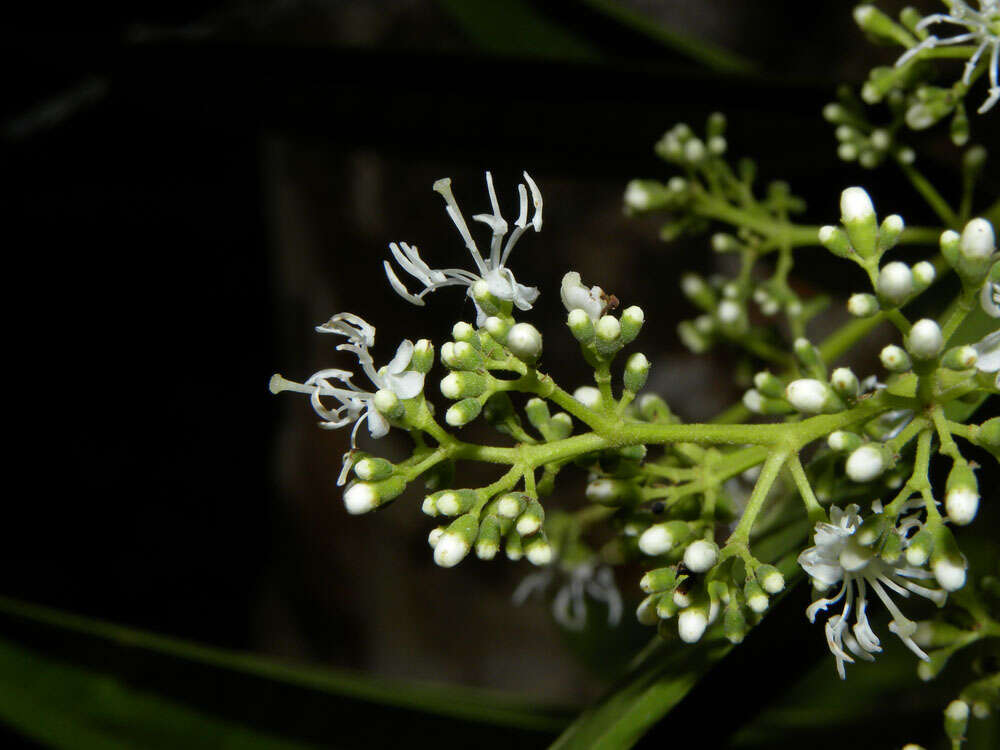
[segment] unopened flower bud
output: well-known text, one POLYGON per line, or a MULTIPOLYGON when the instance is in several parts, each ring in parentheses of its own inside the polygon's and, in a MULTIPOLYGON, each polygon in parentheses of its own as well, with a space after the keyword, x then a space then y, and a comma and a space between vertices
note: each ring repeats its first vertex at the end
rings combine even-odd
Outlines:
POLYGON ((705 352, 711 347, 711 339, 709 335, 703 332, 690 321, 681 321, 677 327, 677 333, 683 344, 691 351, 696 354, 700 354, 705 352))
POLYGON ((915 567, 921 567, 926 564, 930 557, 934 547, 934 536, 932 530, 924 527, 910 539, 905 552, 905 556, 907 563, 915 567))
POLYGON ((785 587, 785 579, 781 572, 775 567, 771 565, 766 564, 758 567, 755 573, 758 581, 765 592, 772 595, 780 593, 785 587))
POLYGON ((925 261, 921 261, 914 265, 911 269, 915 291, 920 292, 926 289, 932 284, 936 277, 936 269, 932 263, 925 261))
POLYGON ((386 389, 380 389, 374 394, 373 404, 378 411, 391 419, 396 419, 402 416, 405 410, 398 397, 393 391, 386 389))
POLYGON ((880 297, 895 306, 899 306, 908 299, 914 290, 913 277, 911 270, 906 264, 898 261, 894 261, 883 266, 877 279, 876 288, 880 297))
POLYGON ((585 311, 579 308, 575 308, 568 313, 567 324, 575 338, 582 344, 587 344, 594 340, 595 334, 594 323, 585 311))
POLYGON ((849 452, 854 450, 862 445, 862 438, 855 433, 842 430, 838 430, 830 434, 826 440, 830 448, 839 452, 849 452))
POLYGON ((506 556, 509 560, 514 561, 520 560, 524 556, 523 543, 521 538, 513 528, 505 537, 504 547, 506 556))
POLYGON ((654 393, 647 393, 640 397, 637 403, 639 415, 642 419, 651 422, 668 422, 675 419, 669 407, 662 397, 654 393))
POLYGON ((944 712, 944 724, 945 732, 952 741, 957 742, 964 740, 969 718, 970 710, 969 704, 962 700, 954 700, 949 703, 944 712))
POLYGON ((639 549, 644 553, 651 556, 663 555, 675 546, 681 544, 689 538, 691 533, 690 527, 684 521, 671 521, 665 523, 655 524, 646 529, 640 537, 638 543, 639 549))
POLYGON ((434 547, 434 562, 441 567, 449 568, 456 565, 467 556, 478 536, 479 528, 478 519, 471 513, 458 518, 451 523, 440 537, 434 547))
POLYGON ((819 380, 811 379, 798 379, 790 383, 785 390, 785 395, 788 401, 796 410, 808 414, 816 414, 826 411, 835 410, 843 405, 828 386, 819 380))
POLYGON ((691 607, 682 611, 678 616, 678 633, 682 641, 686 643, 694 643, 700 640, 706 630, 708 623, 708 618, 707 613, 702 607, 691 607))
POLYGON ((456 403, 448 409, 445 415, 445 421, 450 425, 454 427, 461 427, 471 422, 478 416, 482 409, 482 404, 477 398, 466 398, 456 403))
POLYGON ((476 503, 478 496, 477 491, 470 489, 462 489, 458 490, 446 490, 435 494, 435 504, 440 514, 448 516, 457 516, 465 513, 471 509, 476 503))
POLYGON ((845 465, 845 472, 852 481, 861 483, 870 481, 881 475, 887 467, 887 461, 882 447, 869 443, 854 450, 849 456, 845 465))
POLYGON ((994 231, 992 225, 986 219, 976 218, 967 223, 963 230, 960 238, 959 247, 960 254, 967 260, 974 261, 981 261, 989 258, 996 250, 994 231))
POLYGON ((506 341, 506 345, 513 355, 527 364, 534 364, 542 353, 542 337, 539 331, 532 325, 528 323, 517 323, 509 330, 506 341))
POLYGON ((692 542, 686 549, 684 553, 684 563, 693 573, 702 573, 708 571, 714 566, 718 559, 718 547, 714 542, 702 539, 692 542))
POLYGON ((864 258, 874 255, 876 251, 878 228, 874 209, 870 197, 864 189, 859 187, 850 187, 843 191, 841 198, 841 218, 856 253, 864 258))
POLYGON ((745 636, 747 631, 747 623, 741 607, 732 601, 726 608, 723 620, 723 631, 725 636, 731 643, 736 644, 741 643, 745 636))
POLYGON ((631 343, 638 335, 644 323, 644 311, 639 306, 630 306, 623 311, 620 322, 620 336, 623 344, 631 343))
POLYGON ((441 380, 440 387, 441 393, 447 398, 454 400, 478 397, 486 391, 488 385, 486 376, 476 372, 468 371, 458 371, 450 373, 441 380))
POLYGON ((452 335, 454 340, 468 343, 478 347, 479 341, 475 328, 469 323, 460 321, 453 326, 452 335))
POLYGON ((851 296, 848 301, 847 306, 848 312, 855 317, 865 318, 870 317, 879 312, 880 306, 877 299, 874 295, 858 293, 851 296))
POLYGON ((670 567, 664 567, 648 571, 640 581, 640 587, 644 593, 650 593, 661 592, 673 589, 677 584, 677 574, 675 569, 670 567))
POLYGON ((681 281, 681 288, 683 293, 696 305, 705 310, 711 310, 715 305, 715 295, 710 286, 697 274, 687 273, 682 276, 681 281))
POLYGON ((492 316, 504 313, 506 308, 506 312, 510 311, 511 307, 509 302, 506 303, 498 298, 490 291, 488 283, 480 278, 470 287, 471 295, 477 304, 479 309, 487 316, 492 316))
POLYGON ((431 341, 427 339, 420 339, 415 343, 409 367, 413 371, 426 374, 432 369, 434 361, 434 347, 431 341))
POLYGON ((881 350, 880 359, 884 367, 891 372, 903 372, 909 370, 912 364, 909 355, 900 347, 896 345, 888 345, 881 350))
POLYGON ((807 338, 799 337, 793 343, 793 349, 796 356, 800 363, 808 370, 815 375, 825 377, 825 368, 819 350, 807 338))
POLYGON ((406 482, 402 477, 391 477, 374 483, 361 481, 352 483, 344 493, 344 503, 349 514, 356 515, 365 513, 390 502, 400 495, 405 490, 406 482))
POLYGON ((648 376, 650 368, 650 364, 645 355, 640 352, 631 355, 627 361, 623 377, 625 388, 634 393, 639 391, 645 386, 648 376))
POLYGON ((513 323, 511 319, 506 317, 490 316, 484 322, 483 326, 493 339, 501 342, 505 340, 513 323))
POLYGON ((755 374, 754 379, 754 384, 757 390, 763 395, 772 398, 780 398, 784 396, 785 390, 785 385, 783 381, 768 371, 762 371, 755 374))
POLYGON ((892 214, 884 219, 879 230, 878 243, 878 249, 879 253, 885 252, 895 246, 898 242, 905 225, 903 218, 896 214, 892 214))
POLYGON ((489 516, 484 519, 480 525, 479 532, 476 540, 475 549, 477 557, 483 560, 493 560, 499 550, 501 538, 501 527, 500 522, 495 516, 489 516))
POLYGON ((818 234, 818 238, 821 245, 837 256, 846 258, 850 256, 853 252, 846 234, 843 230, 831 225, 825 225, 820 228, 818 234))
POLYGON ((447 368, 458 370, 474 370, 482 366, 483 358, 478 349, 468 342, 461 341, 457 342, 446 342, 441 349, 442 361, 447 368))
POLYGON ((543 566, 549 564, 553 558, 553 550, 549 542, 542 533, 528 540, 524 545, 524 550, 525 556, 534 566, 543 566))
POLYGON ((597 350, 604 354, 609 354, 621 348, 622 344, 620 339, 621 333, 621 325, 616 317, 609 315, 604 315, 598 321, 595 327, 597 350))
POLYGON ((365 481, 379 481, 387 478, 393 473, 394 469, 393 464, 385 459, 378 457, 367 456, 361 459, 354 464, 353 471, 358 478, 365 481))
POLYGON ((860 384, 857 377, 850 368, 842 367, 834 370, 830 378, 831 385, 837 394, 843 398, 850 399, 855 399, 859 395, 860 389, 860 384))
POLYGON ((518 534, 523 537, 535 534, 541 529, 545 516, 543 507, 537 500, 529 499, 524 510, 521 515, 517 518, 515 527, 518 534))
POLYGON ((746 583, 744 587, 744 595, 748 608, 759 615, 766 611, 769 605, 769 598, 757 581, 751 578, 746 583))
POLYGON ((601 397, 600 392, 595 386, 581 386, 574 391, 573 395, 576 400, 586 407, 593 409, 599 408, 601 404, 601 397))
POLYGON ((958 590, 965 586, 967 563, 949 529, 940 524, 934 531, 934 550, 931 556, 931 568, 938 583, 944 591, 953 592, 958 590))
POLYGON ((659 618, 656 609, 657 604, 662 595, 658 593, 647 596, 639 605, 636 612, 637 619, 642 625, 651 626, 657 624, 659 618))
POLYGON ((958 525, 967 525, 973 521, 977 513, 980 499, 977 480, 973 469, 963 461, 955 463, 948 477, 946 487, 945 505, 949 520, 958 525))
POLYGON ((631 504, 638 500, 639 494, 638 489, 633 482, 621 479, 605 478, 600 478, 589 482, 585 491, 585 496, 589 501, 609 506, 615 506, 631 504))
POLYGON ((906 338, 906 347, 908 351, 915 359, 922 360, 932 359, 939 355, 944 345, 942 332, 938 324, 933 319, 921 319, 912 326, 906 338))
POLYGON ((564 439, 572 434, 573 426, 573 421, 569 414, 562 412, 557 412, 552 418, 549 424, 549 431, 551 436, 550 440, 559 440, 564 439))

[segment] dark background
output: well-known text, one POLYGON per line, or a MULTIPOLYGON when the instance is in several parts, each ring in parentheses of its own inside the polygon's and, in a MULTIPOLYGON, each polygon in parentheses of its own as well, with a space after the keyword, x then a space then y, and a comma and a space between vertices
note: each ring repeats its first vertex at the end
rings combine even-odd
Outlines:
MULTIPOLYGON (((717 270, 704 238, 663 245, 657 241, 658 221, 625 218, 620 196, 629 178, 671 174, 651 153, 656 138, 679 119, 700 128, 709 111, 727 112, 731 154, 757 157, 762 181, 781 177, 807 199, 812 224, 834 219, 841 188, 862 181, 883 213, 900 212, 913 225, 935 221, 893 174, 866 173, 836 160, 832 135, 818 113, 839 80, 860 81, 869 67, 893 57, 863 40, 844 3, 632 1, 624 4, 681 33, 716 42, 758 63, 760 74, 748 79, 719 75, 575 2, 522 3, 577 40, 555 50, 532 45, 532 29, 500 28, 495 38, 476 34, 449 2, 395 0, 388 2, 159 3, 28 13, 3 30, 6 71, 2 144, 11 359, 7 394, 15 413, 1 579, 8 595, 191 639, 311 663, 514 690, 556 703, 578 704, 599 696, 613 670, 650 635, 630 628, 598 656, 560 632, 540 603, 514 609, 508 599, 529 565, 470 561, 447 573, 433 566, 416 492, 371 517, 347 517, 334 484, 348 435, 319 431, 306 399, 269 396, 265 384, 275 370, 300 380, 321 367, 347 365, 312 328, 339 310, 358 312, 378 328, 377 360, 387 360, 401 337, 443 340, 453 321, 474 316, 460 291, 444 290, 419 311, 391 293, 380 268, 389 240, 415 241, 431 264, 465 265, 464 250, 430 183, 449 175, 467 215, 484 203, 483 169, 492 169, 502 204, 510 209, 521 169, 529 169, 546 199, 544 230, 523 237, 513 257, 519 280, 543 289, 533 319, 546 336, 546 367, 570 388, 586 377, 562 328, 557 282, 568 269, 645 309, 648 323, 638 345, 654 360, 654 385, 686 419, 706 419, 737 397, 730 354, 695 359, 676 340, 675 321, 693 315, 676 287, 681 269, 717 270)), ((820 285, 846 295, 858 280, 817 251, 797 268, 804 294, 820 285)), ((788 603, 790 631, 805 665, 824 656, 822 635, 799 620, 805 592, 788 603)), ((925 172, 955 186, 948 143, 923 138, 925 172)), ((580 502, 578 476, 557 499, 565 508, 580 502)), ((393 435, 377 447, 399 457, 406 445, 393 435)), ((781 686, 799 672, 768 676, 781 686)), ((874 345, 861 369, 872 369, 874 345)))

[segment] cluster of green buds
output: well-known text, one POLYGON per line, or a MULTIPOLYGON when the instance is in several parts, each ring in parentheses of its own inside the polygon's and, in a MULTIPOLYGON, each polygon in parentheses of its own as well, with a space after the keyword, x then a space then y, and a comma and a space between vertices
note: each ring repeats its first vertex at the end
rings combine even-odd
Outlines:
MULTIPOLYGON (((887 126, 874 125, 867 118, 860 103, 855 100, 848 90, 844 90, 841 96, 841 101, 828 103, 823 110, 824 119, 834 125, 838 157, 846 162, 857 162, 859 166, 868 169, 879 167, 888 159, 894 159, 903 164, 912 164, 916 157, 913 149, 898 142, 896 135, 899 125, 898 119, 887 126)), ((891 97, 890 110, 896 112, 900 119, 903 115, 898 97, 891 97)))

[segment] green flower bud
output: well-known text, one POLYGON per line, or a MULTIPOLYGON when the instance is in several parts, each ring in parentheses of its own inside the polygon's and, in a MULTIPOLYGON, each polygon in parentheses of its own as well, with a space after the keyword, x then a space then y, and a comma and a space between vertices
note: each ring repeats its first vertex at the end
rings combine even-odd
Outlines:
POLYGON ((860 384, 856 375, 848 367, 842 367, 834 370, 830 378, 831 385, 836 393, 841 397, 849 400, 853 400, 857 398, 860 392, 860 384))
POLYGON ((512 520, 515 519, 523 513, 530 498, 526 494, 515 492, 510 492, 501 496, 497 502, 496 511, 499 516, 512 520))
POLYGON ((595 331, 593 322, 586 312, 580 308, 575 308, 568 313, 567 320, 567 325, 570 329, 574 337, 582 344, 587 344, 594 340, 595 335, 595 331))
POLYGON ((693 273, 685 273, 681 279, 681 288, 684 295, 700 308, 707 311, 714 310, 716 303, 716 295, 708 283, 706 283, 702 277, 693 273))
POLYGON ((478 499, 478 495, 476 491, 471 489, 461 489, 459 490, 446 490, 435 494, 434 498, 436 507, 439 513, 448 516, 457 516, 465 513, 471 509, 476 503, 478 499))
POLYGON ((970 132, 968 116, 963 103, 959 100, 956 104, 954 115, 950 127, 950 136, 952 141, 956 146, 961 147, 965 146, 968 142, 970 132))
POLYGON ((396 394, 390 390, 386 389, 379 389, 375 394, 373 401, 375 408, 390 419, 397 419, 403 416, 405 409, 396 394))
POLYGON ((977 444, 996 450, 1000 448, 1000 417, 995 417, 985 422, 979 426, 976 437, 977 444))
POLYGON ((917 293, 921 292, 930 286, 936 278, 936 270, 933 264, 926 261, 921 261, 914 265, 912 269, 912 273, 914 288, 917 293))
POLYGON ((490 316, 484 322, 484 327, 491 337, 497 341, 504 341, 513 323, 512 319, 504 317, 490 316))
POLYGON ((576 400, 586 407, 592 409, 599 409, 602 401, 600 392, 596 387, 590 386, 581 386, 574 391, 573 395, 576 400))
POLYGON ((517 323, 509 330, 506 341, 506 346, 515 357, 530 365, 536 363, 542 352, 542 337, 540 333, 533 325, 526 323, 517 323))
POLYGON ((540 431, 548 427, 551 417, 547 403, 543 399, 537 398, 531 398, 524 407, 524 411, 531 425, 540 431))
POLYGON ((628 182, 623 198, 626 212, 630 214, 652 211, 667 207, 671 204, 672 195, 670 190, 661 183, 654 180, 636 180, 628 182))
POLYGON ((746 581, 744 588, 744 597, 749 609, 757 614, 761 614, 765 612, 769 605, 769 598, 757 581, 751 578, 746 581))
POLYGON ((862 30, 882 42, 893 42, 905 47, 910 47, 916 42, 909 32, 872 4, 863 4, 855 7, 853 14, 855 21, 862 30))
POLYGON ((707 351, 711 345, 711 337, 699 330, 691 321, 681 321, 677 327, 677 332, 679 337, 684 345, 695 354, 701 354, 707 351))
POLYGON ((478 518, 472 514, 467 514, 458 518, 451 523, 437 541, 434 547, 434 560, 437 565, 447 568, 455 566, 467 556, 478 536, 479 528, 478 518))
POLYGON ((826 378, 826 369, 821 357, 819 350, 806 339, 800 337, 793 342, 793 348, 796 356, 801 364, 811 373, 818 378, 826 378))
POLYGON ((859 187, 850 187, 843 191, 841 198, 841 219, 855 252, 863 258, 871 257, 876 253, 878 228, 875 212, 870 198, 865 190, 859 187))
POLYGON ((455 371, 450 373, 441 380, 440 387, 441 392, 446 398, 454 400, 479 397, 487 390, 488 384, 487 376, 473 371, 455 371))
POLYGON ((750 389, 744 393, 742 400, 743 405, 750 411, 756 414, 769 415, 779 415, 792 413, 794 410, 785 399, 770 398, 763 396, 757 389, 750 389))
POLYGON ((649 626, 656 625, 658 621, 657 609, 657 605, 661 598, 665 598, 660 594, 651 594, 642 600, 637 609, 636 613, 637 619, 641 624, 649 626))
POLYGON ((415 343, 409 367, 411 370, 425 374, 429 372, 433 366, 434 360, 434 345, 427 339, 420 339, 415 343))
POLYGON ((668 620, 675 616, 679 608, 671 596, 661 595, 656 604, 656 616, 662 620, 668 620))
POLYGON ((553 558, 553 550, 548 540, 543 532, 527 540, 524 544, 524 553, 527 558, 533 565, 542 566, 549 564, 553 558))
POLYGON ((475 547, 476 554, 479 559, 486 560, 492 560, 496 555, 499 550, 501 538, 501 527, 500 522, 495 516, 487 516, 480 525, 475 547))
POLYGON ((658 394, 648 393, 640 397, 637 404, 639 415, 643 420, 650 422, 669 422, 673 421, 674 417, 668 405, 658 394))
POLYGON ((977 286, 981 283, 989 271, 992 257, 996 250, 995 238, 992 225, 986 220, 981 218, 976 218, 967 223, 962 232, 959 242, 957 260, 955 267, 965 283, 977 286))
POLYGON ((611 315, 604 315, 598 321, 595 327, 596 339, 596 344, 598 352, 605 355, 611 354, 622 348, 620 321, 611 315))
POLYGON ((921 567, 927 562, 931 555, 934 547, 934 535, 931 529, 924 527, 915 535, 910 539, 905 551, 905 555, 907 563, 915 567, 921 567))
POLYGON ((878 242, 878 250, 880 254, 894 247, 898 242, 904 228, 904 220, 898 215, 894 214, 885 218, 882 223, 879 231, 878 242))
POLYGON ((462 427, 474 420, 482 410, 482 404, 477 398, 466 398, 456 403, 448 409, 445 415, 445 419, 448 424, 454 427, 462 427))
POLYGON ((466 342, 478 348, 479 344, 479 339, 475 329, 472 325, 466 322, 458 322, 453 327, 452 333, 453 339, 457 342, 466 342))
POLYGON ((358 478, 364 481, 379 481, 388 478, 393 472, 395 467, 392 463, 382 458, 368 456, 361 459, 354 464, 353 471, 358 478))
POLYGON ((944 345, 943 334, 938 324, 933 319, 922 319, 913 324, 906 338, 906 348, 913 358, 919 360, 928 360, 933 359, 941 353, 944 345))
POLYGON ((944 231, 939 238, 939 244, 942 254, 950 266, 955 267, 958 265, 959 255, 959 247, 961 240, 961 235, 954 231, 949 229, 944 231))
POLYGON ((733 644, 737 644, 741 643, 745 636, 748 629, 747 623, 741 607, 733 600, 726 608, 723 619, 723 632, 726 638, 733 644))
POLYGON ((779 378, 768 371, 760 371, 754 377, 754 385, 761 395, 773 398, 783 398, 786 384, 779 378))
POLYGON ((977 479, 973 470, 968 463, 956 461, 947 479, 945 505, 949 520, 958 525, 967 525, 973 521, 977 513, 980 499, 977 479))
POLYGON ((538 501, 533 499, 529 499, 525 509, 517 519, 515 527, 518 534, 523 537, 535 534, 541 529, 545 516, 544 509, 538 501))
POLYGON ((860 483, 871 481, 879 476, 890 466, 892 459, 890 449, 880 444, 868 443, 856 449, 850 454, 845 465, 845 472, 852 481, 860 483))
POLYGON ((522 538, 512 528, 505 537, 505 553, 508 559, 512 561, 520 560, 524 555, 522 538))
POLYGON ((726 253, 738 251, 741 247, 739 242, 733 235, 726 233, 718 232, 712 235, 711 242, 712 249, 718 253, 726 253))
POLYGON ((850 452, 861 446, 863 439, 857 434, 849 431, 839 430, 832 433, 828 436, 827 443, 831 449, 840 452, 850 452))
POLYGON ((623 376, 625 389, 634 393, 640 391, 645 385, 647 381, 650 368, 650 363, 644 354, 640 353, 635 353, 628 358, 623 376))
POLYGON ((889 345, 884 347, 880 354, 880 359, 884 367, 891 372, 897 373, 908 371, 912 365, 909 355, 901 347, 894 345, 889 345))
POLYGON ((887 526, 885 518, 880 514, 875 514, 864 520, 853 536, 859 545, 866 546, 870 546, 880 539, 885 531, 887 526))
POLYGON ((350 484, 344 494, 344 501, 347 512, 353 515, 363 514, 392 501, 404 491, 406 486, 406 481, 400 477, 392 477, 378 482, 354 482, 350 484))
POLYGON ((806 378, 793 381, 785 388, 785 396, 791 406, 802 413, 809 414, 829 413, 843 409, 844 405, 841 400, 827 384, 819 380, 806 378))
POLYGON ((630 306, 623 311, 620 322, 620 336, 623 344, 631 343, 638 335, 644 323, 644 312, 639 306, 630 306))
POLYGON ((639 549, 644 553, 651 556, 656 556, 664 554, 674 547, 684 544, 691 536, 690 526, 684 521, 670 521, 663 523, 655 524, 646 529, 640 537, 638 543, 639 549))
POLYGON ((944 591, 953 592, 959 590, 965 585, 967 564, 950 530, 942 524, 933 528, 934 538, 934 548, 931 558, 931 568, 938 583, 944 591))
POLYGON ((836 256, 845 258, 850 257, 853 253, 849 240, 845 232, 834 226, 827 225, 821 227, 818 233, 818 237, 820 244, 836 256))
POLYGON ((775 567, 769 564, 765 564, 758 567, 755 572, 756 578, 765 592, 772 595, 780 593, 785 587, 785 579, 781 572, 775 567))
POLYGON ((944 710, 944 724, 945 732, 952 741, 958 743, 965 739, 965 733, 967 728, 970 711, 969 704, 962 700, 952 700, 944 710))
POLYGON ((488 283, 481 279, 473 284, 471 288, 471 295, 477 304, 480 310, 487 316, 497 316, 508 313, 512 307, 512 303, 501 300, 490 292, 488 283))
POLYGON ((557 412, 552 418, 549 424, 550 440, 559 440, 567 438, 572 434, 573 426, 572 418, 566 412, 557 412))
POLYGON ((588 501, 608 506, 618 506, 636 503, 640 495, 638 488, 633 482, 621 479, 607 478, 599 478, 588 483, 585 494, 588 501))
POLYGON ((474 370, 480 368, 484 362, 482 355, 477 348, 468 342, 461 341, 457 342, 446 342, 441 349, 442 361, 449 369, 460 370, 474 370))
POLYGON ((671 591, 679 583, 676 569, 671 567, 662 567, 647 572, 640 581, 640 587, 644 593, 649 593, 671 591))
POLYGON ((899 533, 893 532, 886 535, 885 539, 879 552, 879 557, 884 561, 890 564, 896 564, 900 559, 903 554, 903 538, 899 533))
POLYGON ((720 112, 713 112, 708 117, 706 125, 706 135, 710 138, 724 135, 726 127, 726 118, 724 114, 720 112))
POLYGON ((876 297, 870 294, 853 294, 849 299, 847 305, 848 312, 855 317, 865 318, 870 317, 876 314, 880 311, 880 306, 876 297))

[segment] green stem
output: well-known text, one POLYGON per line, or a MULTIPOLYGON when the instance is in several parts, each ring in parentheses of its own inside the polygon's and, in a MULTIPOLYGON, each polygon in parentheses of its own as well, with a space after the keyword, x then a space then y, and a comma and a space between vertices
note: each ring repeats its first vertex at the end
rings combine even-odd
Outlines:
POLYGON ((901 170, 922 197, 948 227, 956 229, 959 225, 959 220, 956 213, 929 181, 913 166, 904 162, 897 157, 896 161, 901 170))
POLYGON ((773 452, 767 457, 747 504, 740 522, 727 541, 726 547, 733 549, 734 553, 738 553, 747 549, 752 528, 755 521, 766 500, 771 488, 779 473, 792 451, 786 449, 773 452))
POLYGON ((816 497, 813 491, 797 453, 792 453, 788 459, 788 467, 805 506, 810 521, 814 524, 827 519, 826 514, 816 497))

